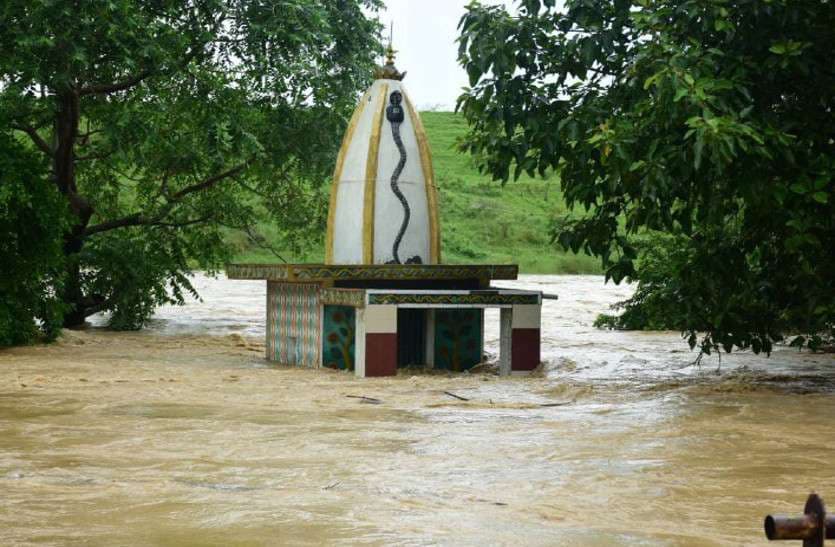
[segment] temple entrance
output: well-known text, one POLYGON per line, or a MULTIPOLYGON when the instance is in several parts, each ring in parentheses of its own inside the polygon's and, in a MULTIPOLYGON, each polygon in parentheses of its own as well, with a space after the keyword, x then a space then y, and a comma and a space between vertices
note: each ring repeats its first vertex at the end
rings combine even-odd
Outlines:
POLYGON ((402 366, 417 365, 422 366, 426 364, 427 310, 418 308, 398 308, 397 313, 397 337, 398 367, 402 366))

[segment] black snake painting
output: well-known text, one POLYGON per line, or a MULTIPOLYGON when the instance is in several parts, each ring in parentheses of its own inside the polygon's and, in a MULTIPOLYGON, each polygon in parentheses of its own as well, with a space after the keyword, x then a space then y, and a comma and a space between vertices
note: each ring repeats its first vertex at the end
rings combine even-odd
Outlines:
MULTIPOLYGON (((391 189, 403 207, 404 215, 401 225, 392 247, 393 260, 387 263, 394 264, 401 264, 399 253, 399 248, 410 221, 411 213, 409 204, 398 185, 399 179, 407 162, 407 153, 400 134, 400 127, 405 118, 402 102, 402 95, 399 91, 395 91, 390 94, 390 104, 386 110, 386 116, 391 125, 393 139, 400 153, 400 158, 391 177, 391 189)), ((421 257, 417 255, 406 260, 406 264, 422 264, 421 257)))

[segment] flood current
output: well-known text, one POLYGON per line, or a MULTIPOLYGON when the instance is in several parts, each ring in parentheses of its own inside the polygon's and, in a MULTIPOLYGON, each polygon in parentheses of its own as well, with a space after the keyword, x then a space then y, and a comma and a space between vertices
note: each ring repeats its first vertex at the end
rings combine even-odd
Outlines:
MULTIPOLYGON (((630 287, 605 285, 599 276, 529 276, 496 285, 557 293, 561 299, 544 303, 542 322, 543 371, 533 376, 502 378, 486 373, 439 375, 406 372, 392 378, 358 380, 346 373, 271 366, 263 360, 264 284, 200 277, 195 280, 204 301, 159 310, 149 329, 139 333, 113 333, 98 328, 68 332, 57 344, 0 350, 0 544, 5 545, 389 545, 766 545, 761 521, 768 512, 798 513, 809 491, 816 490, 835 507, 835 356, 778 348, 770 358, 744 353, 707 358, 700 364, 677 332, 603 332, 591 326, 596 315, 630 294, 630 287)), ((498 313, 489 312, 486 327, 486 351, 495 355, 498 345, 498 313)))

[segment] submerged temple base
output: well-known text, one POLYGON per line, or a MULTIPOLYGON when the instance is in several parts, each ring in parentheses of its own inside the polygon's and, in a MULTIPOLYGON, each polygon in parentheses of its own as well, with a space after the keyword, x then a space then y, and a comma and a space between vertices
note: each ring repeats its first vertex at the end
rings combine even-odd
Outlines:
POLYGON ((412 366, 459 371, 466 370, 482 362, 484 343, 484 308, 501 308, 501 335, 500 370, 502 374, 531 371, 539 365, 541 292, 490 288, 490 279, 516 279, 517 266, 383 265, 355 266, 295 265, 229 265, 227 275, 232 279, 264 279, 268 282, 266 345, 266 359, 284 364, 315 368, 327 367, 354 371, 358 377, 395 375, 398 367, 412 366))

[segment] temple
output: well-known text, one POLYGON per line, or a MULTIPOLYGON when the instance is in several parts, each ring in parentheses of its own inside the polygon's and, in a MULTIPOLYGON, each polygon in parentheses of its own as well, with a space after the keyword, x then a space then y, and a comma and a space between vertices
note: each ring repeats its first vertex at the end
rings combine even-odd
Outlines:
POLYGON ((464 371, 482 362, 484 351, 484 308, 501 308, 500 373, 529 372, 540 363, 541 292, 491 288, 492 280, 513 280, 519 274, 517 265, 444 265, 441 260, 441 230, 438 201, 430 150, 420 118, 402 83, 403 76, 394 65, 394 52, 389 48, 386 64, 377 70, 376 80, 361 99, 346 130, 337 159, 331 189, 326 238, 325 264, 229 264, 226 269, 229 279, 267 280, 266 356, 269 361, 312 368, 328 367, 353 371, 360 377, 396 375, 398 367, 409 366, 464 371))

